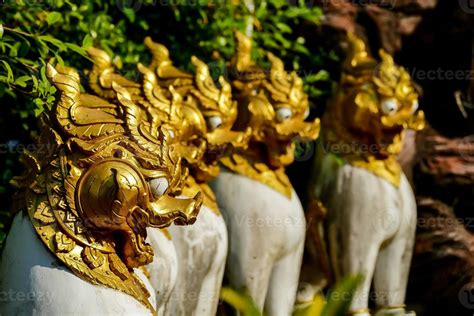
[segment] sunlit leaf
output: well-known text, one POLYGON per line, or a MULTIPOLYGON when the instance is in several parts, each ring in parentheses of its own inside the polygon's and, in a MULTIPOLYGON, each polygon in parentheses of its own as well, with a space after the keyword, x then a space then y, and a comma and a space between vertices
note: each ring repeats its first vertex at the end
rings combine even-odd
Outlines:
POLYGON ((61 19, 61 14, 59 12, 51 11, 53 12, 49 12, 47 16, 47 21, 48 25, 52 25, 60 21, 61 19))
POLYGON ((327 297, 327 302, 322 311, 321 316, 343 316, 347 315, 354 293, 358 286, 362 283, 363 279, 361 275, 351 276, 344 279, 335 285, 335 286, 329 293, 327 297))
POLYGON ((65 43, 65 46, 69 49, 81 55, 85 56, 87 55, 85 49, 75 44, 69 43, 65 43))
POLYGON ((27 86, 27 82, 31 80, 32 80, 30 76, 22 76, 18 78, 17 78, 14 83, 19 86, 24 88, 25 87, 27 86))
POLYGON ((84 38, 82 42, 82 47, 84 48, 88 48, 92 46, 93 44, 93 39, 91 35, 89 34, 87 34, 84 38))
POLYGON ((220 298, 240 312, 245 316, 262 316, 259 310, 256 306, 249 294, 244 292, 239 292, 230 288, 225 287, 221 289, 220 298))
POLYGON ((7 77, 10 82, 11 79, 11 82, 14 78, 13 72, 11 66, 10 67, 9 63, 4 60, 0 60, 0 61, 3 65, 5 69, 7 72, 7 77))

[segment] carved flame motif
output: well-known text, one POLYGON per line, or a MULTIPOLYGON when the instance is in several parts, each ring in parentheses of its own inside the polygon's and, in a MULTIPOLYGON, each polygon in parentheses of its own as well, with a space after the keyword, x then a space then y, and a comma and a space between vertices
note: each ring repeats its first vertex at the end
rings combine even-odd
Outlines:
POLYGON ((283 168, 294 161, 294 140, 313 140, 319 135, 319 119, 309 122, 304 122, 309 113, 309 106, 308 97, 303 90, 303 80, 295 73, 287 73, 284 68, 283 62, 271 53, 266 53, 272 67, 267 71, 256 65, 251 59, 251 39, 240 33, 236 33, 237 50, 232 60, 230 73, 235 77, 232 83, 234 97, 238 103, 238 117, 234 126, 235 130, 243 130, 250 127, 252 131, 248 150, 236 152, 232 157, 221 159, 224 166, 236 172, 241 173, 266 184, 291 198, 291 186, 283 168))
POLYGON ((163 128, 153 122, 147 109, 134 102, 127 89, 112 81, 107 99, 81 92, 78 72, 68 68, 48 64, 47 76, 58 89, 60 98, 52 111, 42 116, 40 122, 41 132, 38 142, 51 148, 50 155, 40 152, 25 153, 23 160, 27 163, 27 173, 12 180, 24 193, 26 206, 35 229, 47 247, 69 268, 79 277, 93 283, 119 290, 131 295, 154 312, 148 300, 149 293, 133 272, 133 268, 147 264, 153 260, 153 249, 145 242, 147 226, 162 228, 173 224, 193 224, 202 203, 200 192, 191 199, 178 199, 171 196, 180 186, 187 173, 169 140, 170 136, 163 128))
POLYGON ((396 160, 396 156, 402 149, 405 128, 420 130, 424 127, 424 113, 418 109, 418 95, 407 71, 402 67, 397 66, 390 55, 380 49, 380 62, 370 56, 363 41, 349 33, 348 38, 350 46, 344 65, 344 72, 336 94, 323 118, 323 138, 333 152, 343 157, 353 165, 364 168, 398 186, 400 180, 401 168, 396 160))
POLYGON ((230 145, 234 148, 246 147, 250 132, 248 129, 241 132, 231 131, 237 116, 237 104, 232 97, 231 85, 220 75, 217 86, 210 73, 209 67, 205 63, 193 56, 191 60, 195 68, 195 74, 194 76, 184 72, 174 67, 170 58, 168 50, 161 44, 153 42, 150 38, 146 38, 145 43, 150 50, 153 56, 152 63, 149 68, 153 71, 156 76, 155 86, 166 87, 173 86, 178 94, 203 115, 205 125, 201 125, 201 130, 207 145, 207 151, 212 155, 207 155, 205 160, 212 161, 213 168, 217 170, 217 159, 208 159, 222 151, 230 145))

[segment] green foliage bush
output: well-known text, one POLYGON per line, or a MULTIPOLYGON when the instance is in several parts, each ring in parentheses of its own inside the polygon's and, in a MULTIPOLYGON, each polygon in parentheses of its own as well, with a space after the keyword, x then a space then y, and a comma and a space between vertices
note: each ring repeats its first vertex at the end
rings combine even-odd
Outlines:
POLYGON ((213 74, 222 73, 226 60, 234 53, 233 31, 238 29, 243 31, 251 15, 253 19, 255 48, 252 55, 259 61, 263 61, 263 47, 282 57, 289 68, 297 69, 305 79, 307 90, 315 102, 330 91, 331 81, 329 74, 322 69, 326 62, 337 60, 333 51, 310 51, 307 44, 309 39, 295 31, 302 25, 317 25, 321 18, 321 10, 317 7, 307 7, 304 3, 292 4, 284 0, 255 1, 255 11, 251 14, 243 2, 238 0, 113 0, 109 1, 97 0, 70 1, 66 0, 2 0, 0 4, 0 125, 3 131, 0 135, 0 202, 0 246, 4 239, 10 217, 10 198, 14 190, 8 184, 13 175, 21 173, 18 157, 25 148, 31 148, 31 137, 36 132, 36 117, 43 111, 51 107, 55 99, 55 89, 45 77, 45 66, 48 60, 54 57, 57 62, 82 70, 92 66, 85 52, 86 47, 95 46, 103 49, 114 57, 114 63, 124 76, 137 79, 138 75, 135 66, 138 61, 147 62, 149 56, 143 44, 144 36, 149 35, 156 41, 166 44, 176 65, 189 69, 190 56, 195 55, 211 63, 213 74))

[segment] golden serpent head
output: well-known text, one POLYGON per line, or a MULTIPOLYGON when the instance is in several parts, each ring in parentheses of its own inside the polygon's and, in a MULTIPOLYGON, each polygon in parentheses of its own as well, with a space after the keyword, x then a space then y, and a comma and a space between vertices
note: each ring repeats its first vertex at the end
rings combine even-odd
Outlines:
POLYGON ((34 153, 30 153, 43 168, 38 169, 33 178, 48 177, 51 172, 58 181, 58 192, 63 193, 68 204, 65 209, 67 221, 77 221, 82 230, 65 231, 74 239, 83 240, 107 240, 128 267, 135 267, 149 263, 153 257, 153 252, 150 246, 145 243, 146 227, 166 227, 173 223, 182 224, 190 224, 194 222, 202 201, 200 194, 191 199, 175 199, 172 194, 186 175, 179 158, 175 155, 173 147, 168 144, 169 134, 150 120, 146 109, 133 102, 127 90, 113 82, 116 98, 112 101, 81 92, 78 73, 74 69, 48 64, 47 73, 49 79, 58 89, 60 98, 50 114, 47 126, 43 128, 48 133, 43 133, 40 138, 44 142, 54 143, 57 149, 52 156, 47 157, 34 153), (61 173, 54 172, 48 167, 53 165, 59 169, 61 173))
POLYGON ((398 152, 400 148, 401 133, 407 128, 418 130, 424 128, 424 115, 422 111, 418 111, 418 94, 407 71, 402 67, 396 65, 392 57, 383 50, 379 52, 381 61, 379 62, 370 56, 363 41, 350 33, 348 37, 350 46, 349 52, 344 65, 344 70, 339 88, 334 100, 330 106, 323 122, 323 126, 327 125, 328 129, 340 130, 339 134, 351 135, 356 140, 378 146, 377 155, 383 156, 398 152))
POLYGON ((232 83, 235 96, 239 104, 239 115, 235 125, 238 130, 248 127, 252 128, 252 136, 251 141, 266 146, 267 155, 266 159, 269 164, 274 167, 286 166, 294 160, 294 149, 293 140, 298 139, 309 140, 317 138, 319 131, 319 118, 309 122, 305 121, 309 114, 309 106, 308 97, 303 88, 303 80, 294 72, 289 74, 285 70, 282 61, 271 53, 266 53, 271 66, 268 72, 253 63, 250 57, 251 49, 251 39, 240 33, 236 33, 237 51, 232 61, 232 68, 231 72, 235 77, 232 83))

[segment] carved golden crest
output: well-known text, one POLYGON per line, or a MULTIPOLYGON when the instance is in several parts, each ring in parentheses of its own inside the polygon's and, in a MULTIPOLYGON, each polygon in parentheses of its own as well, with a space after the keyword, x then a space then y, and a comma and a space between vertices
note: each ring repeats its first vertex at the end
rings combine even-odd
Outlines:
POLYGON ((291 198, 291 185, 283 169, 294 161, 294 140, 311 140, 317 138, 319 131, 319 119, 309 122, 305 121, 309 113, 309 106, 308 97, 303 89, 303 80, 295 73, 287 73, 281 60, 269 52, 267 57, 272 67, 267 71, 256 65, 251 59, 251 39, 240 33, 236 33, 237 50, 232 60, 230 73, 235 77, 232 83, 234 97, 238 102, 238 115, 234 128, 239 131, 250 127, 252 131, 248 150, 239 150, 231 157, 221 159, 222 164, 230 169, 266 184, 291 198))
POLYGON ((14 178, 13 183, 24 191, 26 207, 35 230, 48 249, 73 272, 79 277, 89 282, 119 290, 133 296, 153 312, 154 308, 148 301, 149 293, 132 270, 153 260, 153 249, 145 242, 147 226, 162 228, 173 224, 190 224, 194 222, 203 199, 199 193, 190 199, 177 199, 172 196, 184 181, 187 172, 169 141, 170 135, 160 126, 153 123, 146 108, 133 101, 129 92, 114 81, 110 83, 111 89, 106 99, 80 92, 79 74, 72 69, 48 64, 47 76, 59 91, 59 99, 52 111, 42 116, 40 122, 41 132, 38 142, 48 148, 48 154, 39 151, 25 153, 23 160, 27 163, 27 170, 23 176, 14 178))
POLYGON ((344 64, 344 72, 336 94, 323 118, 323 138, 331 152, 341 156, 352 165, 364 168, 397 186, 400 180, 401 168, 396 159, 403 146, 404 130, 408 128, 418 130, 424 128, 424 113, 418 109, 418 95, 407 71, 402 67, 397 66, 390 55, 380 49, 380 62, 370 56, 363 41, 352 34, 348 34, 350 48, 344 64))

